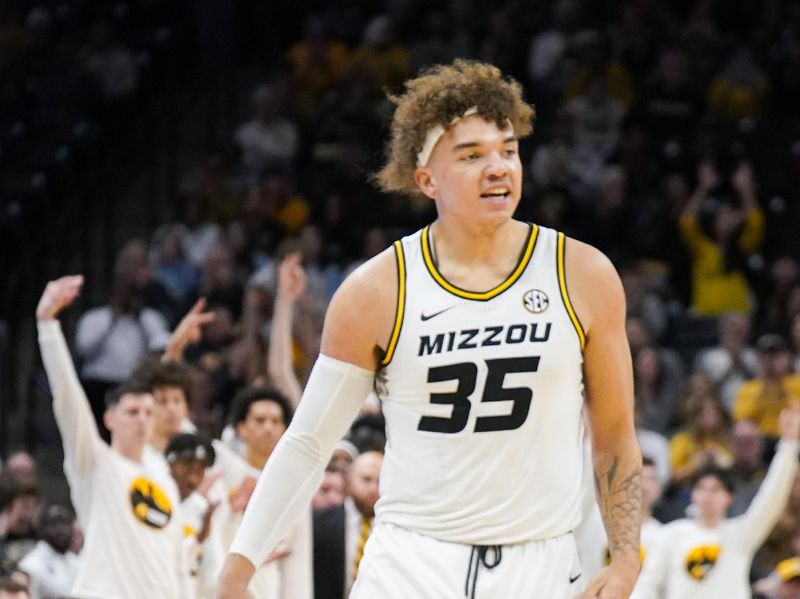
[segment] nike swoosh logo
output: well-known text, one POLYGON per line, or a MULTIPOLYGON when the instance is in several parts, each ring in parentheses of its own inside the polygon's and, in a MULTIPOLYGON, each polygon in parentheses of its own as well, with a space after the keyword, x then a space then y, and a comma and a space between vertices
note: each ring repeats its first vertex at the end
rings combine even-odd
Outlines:
POLYGON ((455 307, 455 305, 453 305, 436 312, 432 314, 427 315, 423 313, 421 313, 421 319, 423 322, 431 319, 455 307))
POLYGON ((577 576, 569 578, 569 583, 572 584, 581 577, 582 574, 578 574, 577 576))

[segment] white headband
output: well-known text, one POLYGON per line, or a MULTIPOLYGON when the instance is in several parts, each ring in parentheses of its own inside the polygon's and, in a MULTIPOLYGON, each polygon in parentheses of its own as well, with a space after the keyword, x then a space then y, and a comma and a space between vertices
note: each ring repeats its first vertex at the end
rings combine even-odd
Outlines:
MULTIPOLYGON (((426 136, 425 141, 421 150, 417 155, 417 166, 423 167, 427 165, 433 150, 436 145, 445 132, 445 128, 441 125, 437 124, 429 130, 426 136)), ((477 106, 473 106, 465 111, 462 115, 454 117, 450 123, 449 128, 461 119, 478 112, 477 106)))

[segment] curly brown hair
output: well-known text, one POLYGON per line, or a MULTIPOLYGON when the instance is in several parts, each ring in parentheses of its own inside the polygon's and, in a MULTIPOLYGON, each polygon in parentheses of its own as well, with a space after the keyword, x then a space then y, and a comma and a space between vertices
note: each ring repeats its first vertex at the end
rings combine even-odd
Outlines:
POLYGON ((525 137, 533 131, 534 108, 524 100, 521 85, 513 79, 504 77, 497 67, 476 61, 457 59, 450 65, 436 65, 425 70, 417 77, 405 82, 406 92, 399 96, 388 96, 396 106, 391 126, 391 137, 387 145, 388 161, 375 177, 378 184, 385 192, 398 192, 413 196, 422 196, 414 181, 417 155, 421 150, 428 131, 437 124, 447 129, 453 120, 474 106, 479 114, 502 129, 509 120, 517 137, 525 137))

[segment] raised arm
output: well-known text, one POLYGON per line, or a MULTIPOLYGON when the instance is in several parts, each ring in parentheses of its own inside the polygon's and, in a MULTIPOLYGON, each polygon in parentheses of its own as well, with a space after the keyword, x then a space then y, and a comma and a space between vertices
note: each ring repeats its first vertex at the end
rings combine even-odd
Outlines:
POLYGON ((749 162, 742 162, 731 177, 731 183, 738 193, 742 203, 743 217, 743 227, 738 241, 741 251, 746 254, 752 254, 758 249, 762 242, 764 234, 765 220, 764 215, 758 204, 756 193, 756 181, 752 166, 749 162))
POLYGON ((344 282, 331 301, 323 330, 321 353, 313 369, 292 422, 267 463, 249 503, 222 573, 218 595, 219 599, 242 599, 248 596, 246 589, 255 569, 286 535, 293 524, 305 511, 322 478, 323 472, 336 443, 346 432, 372 387, 380 349, 386 347, 393 322, 397 288, 384 282, 397 280, 393 250, 387 250, 358 269, 344 282))
POLYGON ((584 380, 592 434, 593 456, 598 501, 609 541, 611 564, 599 572, 581 597, 605 599, 628 598, 639 571, 641 507, 640 483, 641 475, 641 456, 635 433, 633 417, 633 382, 630 350, 625 333, 625 302, 623 289, 618 275, 606 257, 590 246, 571 240, 567 246, 567 282, 576 311, 583 324, 586 336, 584 352, 584 380))
POLYGON ((285 257, 278 268, 278 282, 271 327, 267 367, 269 379, 275 387, 287 396, 296 408, 302 393, 302 388, 294 371, 292 358, 293 352, 292 330, 294 309, 298 299, 306 292, 306 275, 301 263, 301 254, 293 253, 285 257))
MULTIPOLYGON (((53 398, 53 410, 62 439, 65 457, 65 470, 71 485, 84 484, 86 478, 91 476, 94 467, 96 451, 103 442, 99 435, 88 400, 81 386, 57 317, 60 312, 71 304, 79 294, 83 283, 83 276, 64 276, 48 283, 38 304, 36 311, 39 345, 53 398)), ((84 506, 75 506, 79 511, 84 506)))
POLYGON ((685 242, 693 252, 697 252, 704 242, 708 243, 710 241, 700 228, 698 222, 698 216, 700 209, 710 190, 719 183, 719 175, 714 165, 710 162, 704 161, 698 166, 698 181, 695 190, 684 208, 679 220, 680 230, 685 242))
POLYGON ((215 316, 214 312, 205 312, 206 302, 205 298, 200 298, 193 306, 180 322, 172 333, 161 360, 168 361, 182 361, 186 347, 191 344, 196 343, 201 339, 203 327, 214 320, 215 316))
POLYGON ((785 508, 798 467, 798 448, 800 436, 800 402, 794 398, 789 406, 780 413, 781 438, 765 478, 746 512, 740 517, 743 524, 743 535, 748 547, 754 551, 762 544, 785 508))

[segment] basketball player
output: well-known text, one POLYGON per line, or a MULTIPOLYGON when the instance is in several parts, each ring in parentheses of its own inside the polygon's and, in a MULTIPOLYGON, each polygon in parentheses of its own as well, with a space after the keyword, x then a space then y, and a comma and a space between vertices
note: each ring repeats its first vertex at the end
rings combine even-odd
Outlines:
POLYGON ((523 178, 517 140, 531 132, 532 108, 524 102, 520 86, 489 65, 459 60, 449 66, 439 66, 408 82, 393 117, 389 161, 378 177, 385 190, 432 198, 438 213, 436 221, 365 263, 346 279, 329 305, 319 355, 293 421, 263 472, 223 569, 219 598, 244 598, 251 573, 300 515, 318 486, 330 454, 374 385, 383 404, 388 438, 374 525, 350 597, 401 599, 524 597, 617 599, 629 596, 639 570, 640 489, 641 458, 634 431, 630 354, 624 331, 625 309, 620 277, 599 251, 546 228, 512 219, 521 196, 523 178), (611 563, 588 582, 582 575, 571 531, 580 519, 581 450, 584 391, 590 416, 598 497, 609 539, 611 563))
POLYGON ((133 382, 112 391, 108 397, 104 421, 111 434, 110 448, 100 437, 86 396, 80 385, 57 315, 77 298, 83 283, 83 276, 68 276, 49 282, 36 309, 39 344, 53 399, 54 414, 64 445, 64 468, 78 519, 86 536, 81 565, 71 595, 79 598, 98 597, 113 599, 133 597, 191 597, 187 568, 182 551, 183 539, 182 519, 178 514, 179 500, 178 489, 168 473, 148 467, 143 458, 144 447, 152 432, 154 399, 149 386, 133 382))

